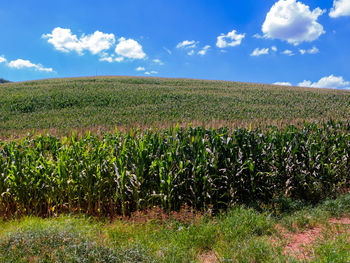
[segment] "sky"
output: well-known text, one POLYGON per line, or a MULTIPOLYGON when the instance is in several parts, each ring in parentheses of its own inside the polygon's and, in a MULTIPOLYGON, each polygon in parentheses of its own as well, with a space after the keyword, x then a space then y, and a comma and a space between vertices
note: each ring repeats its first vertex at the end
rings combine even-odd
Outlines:
POLYGON ((146 76, 223 80, 325 88, 350 89, 350 0, 247 0, 243 1, 223 0, 134 0, 130 1, 108 0, 31 0, 0 0, 0 77, 12 81, 20 81, 51 78, 109 75, 146 76))

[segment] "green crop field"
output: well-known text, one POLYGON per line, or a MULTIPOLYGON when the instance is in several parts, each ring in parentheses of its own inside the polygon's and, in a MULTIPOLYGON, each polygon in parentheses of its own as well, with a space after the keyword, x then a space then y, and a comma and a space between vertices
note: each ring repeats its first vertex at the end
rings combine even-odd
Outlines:
POLYGON ((87 130, 96 131, 113 131, 116 126, 121 130, 136 127, 144 128, 151 127, 166 127, 178 123, 186 125, 190 123, 217 128, 221 126, 236 127, 263 126, 267 124, 273 124, 279 126, 306 120, 315 121, 332 119, 337 120, 350 119, 350 91, 313 89, 233 82, 175 79, 120 77, 89 77, 91 78, 57 79, 0 84, 0 138, 14 137, 23 135, 30 131, 50 130, 52 134, 67 134, 72 130, 83 131, 87 130))
POLYGON ((233 82, 175 79, 119 77, 59 79, 0 84, 0 262, 272 262, 349 262, 350 172, 350 92, 345 90, 329 90, 233 82))

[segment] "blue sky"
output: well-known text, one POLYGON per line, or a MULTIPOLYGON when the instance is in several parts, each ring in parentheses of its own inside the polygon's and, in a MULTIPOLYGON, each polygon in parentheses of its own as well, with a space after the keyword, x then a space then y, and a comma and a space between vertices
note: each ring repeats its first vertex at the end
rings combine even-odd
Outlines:
POLYGON ((307 0, 256 0, 234 1, 214 0, 170 1, 166 0, 98 1, 36 0, 30 1, 2 0, 0 6, 0 77, 14 81, 48 78, 106 75, 177 77, 267 83, 276 83, 325 88, 350 88, 350 0, 325 0, 321 1, 307 0))

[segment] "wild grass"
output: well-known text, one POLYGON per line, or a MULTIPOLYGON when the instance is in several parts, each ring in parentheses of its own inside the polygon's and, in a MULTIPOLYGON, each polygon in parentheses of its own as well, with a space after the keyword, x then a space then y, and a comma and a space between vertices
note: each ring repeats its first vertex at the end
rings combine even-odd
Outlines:
POLYGON ((268 210, 261 212, 242 206, 237 206, 225 213, 216 216, 202 215, 193 220, 186 221, 170 218, 163 220, 159 217, 155 217, 143 222, 135 221, 133 217, 109 221, 98 221, 92 218, 85 217, 63 216, 57 218, 45 219, 29 217, 18 220, 0 222, 0 261, 5 263, 10 262, 250 262, 348 262, 350 258, 349 225, 335 225, 330 223, 330 219, 336 216, 342 218, 350 216, 349 202, 350 196, 345 195, 333 200, 329 200, 316 206, 305 207, 276 216, 268 210), (316 228, 321 228, 319 235, 313 237, 312 241, 299 247, 300 251, 291 251, 287 249, 292 240, 287 238, 316 228), (295 222, 289 230, 284 225, 289 221, 295 222), (303 219, 309 222, 301 225, 295 223, 303 219))

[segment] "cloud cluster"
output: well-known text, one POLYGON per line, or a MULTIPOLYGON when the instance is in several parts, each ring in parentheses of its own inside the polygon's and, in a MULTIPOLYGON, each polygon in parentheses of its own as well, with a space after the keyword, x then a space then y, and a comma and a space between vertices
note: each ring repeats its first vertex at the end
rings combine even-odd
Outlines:
POLYGON ((219 49, 220 48, 232 47, 240 45, 242 41, 245 37, 245 34, 238 34, 236 30, 234 30, 226 34, 224 34, 222 33, 221 35, 217 37, 217 41, 216 45, 219 49))
POLYGON ((143 73, 146 75, 151 75, 158 74, 158 72, 156 71, 147 71, 143 73))
POLYGON ((295 54, 294 55, 293 51, 287 49, 282 52, 281 53, 288 56, 294 56, 295 54))
MULTIPOLYGON (((192 41, 186 40, 184 40, 176 45, 176 48, 179 49, 186 49, 188 50, 187 53, 188 56, 192 56, 196 54, 199 55, 203 56, 207 54, 208 50, 212 47, 210 45, 206 45, 199 50, 198 52, 194 50, 198 47, 199 41, 191 40, 192 41)), ((170 53, 168 52, 170 55, 171 53, 170 51, 170 53)))
POLYGON ((15 60, 13 60, 7 63, 8 60, 7 60, 4 55, 0 56, 0 63, 5 63, 7 67, 15 69, 23 69, 25 68, 30 69, 34 69, 35 71, 48 72, 54 72, 52 68, 47 68, 40 64, 35 64, 28 60, 19 59, 15 60))
POLYGON ((329 15, 329 16, 333 18, 337 18, 343 16, 350 16, 350 0, 334 0, 333 7, 330 12, 329 15))
POLYGON ((18 59, 16 60, 11 61, 8 63, 8 67, 17 69, 30 68, 31 68, 37 71, 52 72, 53 72, 53 69, 51 68, 46 68, 44 67, 40 64, 35 64, 28 60, 18 59))
POLYGON ((269 54, 269 48, 263 48, 261 49, 257 48, 249 55, 252 56, 258 56, 265 55, 269 54))
POLYGON ((82 55, 85 50, 89 51, 93 54, 97 54, 101 52, 109 49, 113 46, 115 42, 115 38, 114 34, 108 34, 98 31, 94 32, 93 34, 87 35, 83 34, 80 38, 76 35, 71 33, 71 29, 66 29, 58 27, 53 29, 52 34, 43 34, 42 37, 49 40, 47 41, 53 45, 55 49, 64 52, 69 52, 74 51, 81 55, 82 55))
POLYGON ((268 13, 262 27, 262 31, 265 38, 284 40, 291 44, 297 45, 303 42, 310 42, 315 40, 325 33, 322 25, 317 21, 319 16, 320 16, 326 11, 317 8, 311 11, 309 6, 295 0, 280 0, 274 4, 268 13))
POLYGON ((199 43, 193 40, 192 41, 186 40, 185 40, 177 44, 176 48, 187 48, 185 49, 195 48, 197 45, 199 43))
POLYGON ((316 47, 314 46, 310 49, 306 49, 308 50, 303 49, 299 49, 300 54, 304 55, 305 54, 315 54, 319 53, 319 49, 316 47))
POLYGON ((100 56, 99 61, 105 61, 110 63, 115 62, 122 62, 125 58, 132 59, 144 59, 146 55, 141 45, 135 39, 127 39, 123 37, 119 38, 115 50, 115 54, 110 54, 105 53, 112 48, 116 43, 116 39, 114 34, 109 34, 97 31, 92 34, 88 35, 83 34, 83 35, 79 37, 72 33, 71 29, 66 28, 56 27, 48 34, 43 34, 41 38, 47 39, 48 43, 52 44, 56 50, 63 52, 76 52, 80 55, 83 55, 85 51, 89 51, 91 54, 100 56), (116 53, 119 57, 114 57, 116 53))
POLYGON ((298 86, 303 87, 321 88, 334 89, 349 89, 350 83, 349 81, 345 81, 341 76, 338 77, 333 75, 329 75, 331 76, 321 78, 318 82, 312 82, 308 80, 304 80, 304 81, 298 84, 298 86))

